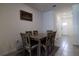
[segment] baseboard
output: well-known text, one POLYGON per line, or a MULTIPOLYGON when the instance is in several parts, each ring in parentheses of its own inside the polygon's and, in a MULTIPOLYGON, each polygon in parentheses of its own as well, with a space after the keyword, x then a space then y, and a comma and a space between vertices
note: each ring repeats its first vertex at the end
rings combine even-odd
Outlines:
POLYGON ((10 51, 5 52, 1 54, 1 56, 5 56, 11 53, 16 51, 16 48, 15 48, 10 51))

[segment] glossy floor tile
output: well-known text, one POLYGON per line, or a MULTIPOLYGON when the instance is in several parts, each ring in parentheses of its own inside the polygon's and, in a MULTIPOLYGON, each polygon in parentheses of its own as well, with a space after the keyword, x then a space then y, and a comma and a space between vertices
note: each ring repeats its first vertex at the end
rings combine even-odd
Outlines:
POLYGON ((56 52, 55 56, 79 56, 79 46, 76 46, 72 43, 74 43, 74 41, 73 37, 69 36, 62 36, 62 37, 56 40, 55 43, 57 44, 54 44, 60 47, 58 51, 56 52))

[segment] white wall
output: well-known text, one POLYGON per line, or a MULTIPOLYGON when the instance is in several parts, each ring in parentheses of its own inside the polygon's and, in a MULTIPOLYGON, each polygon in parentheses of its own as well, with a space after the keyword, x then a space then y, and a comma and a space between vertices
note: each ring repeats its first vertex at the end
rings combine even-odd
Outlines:
POLYGON ((21 40, 20 34, 18 33, 23 32, 25 32, 27 30, 39 30, 40 32, 40 27, 39 26, 41 23, 40 18, 41 20, 40 14, 42 14, 38 11, 32 8, 31 8, 28 6, 24 4, 0 4, 0 55, 3 55, 15 50, 16 50, 16 40, 21 40), (28 21, 24 21, 20 20, 20 12, 18 11, 23 10, 29 12, 33 14, 33 21, 32 22, 28 21))
POLYGON ((79 4, 75 4, 73 7, 73 18, 74 30, 74 35, 75 37, 74 36, 75 42, 74 44, 79 45, 79 4))
POLYGON ((42 31, 45 32, 48 30, 51 30, 56 31, 56 20, 55 22, 56 18, 55 20, 55 15, 53 10, 48 10, 50 11, 43 12, 42 15, 42 21, 43 19, 42 26, 42 31))

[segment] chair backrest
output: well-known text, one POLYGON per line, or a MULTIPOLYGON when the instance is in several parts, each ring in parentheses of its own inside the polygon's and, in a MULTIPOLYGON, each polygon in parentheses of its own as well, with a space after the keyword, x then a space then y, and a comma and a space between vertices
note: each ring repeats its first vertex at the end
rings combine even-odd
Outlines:
POLYGON ((50 30, 47 30, 47 33, 52 33, 54 31, 50 30))
POLYGON ((20 33, 22 39, 23 47, 29 45, 29 41, 31 40, 28 39, 28 35, 25 33, 20 33))
POLYGON ((56 31, 54 31, 52 35, 53 39, 55 39, 56 33, 56 31))
POLYGON ((48 46, 52 43, 50 43, 52 38, 52 34, 48 32, 47 33, 46 45, 48 46))
POLYGON ((45 44, 50 45, 54 44, 56 32, 47 32, 47 37, 46 41, 47 43, 45 44))
POLYGON ((53 32, 52 39, 52 45, 54 49, 55 46, 55 42, 56 32, 57 31, 53 32))
POLYGON ((56 31, 48 30, 47 32, 47 36, 50 37, 55 37, 56 35, 56 31))
POLYGON ((32 31, 26 31, 26 34, 30 35, 28 36, 32 35, 32 31))
POLYGON ((34 30, 33 33, 33 35, 38 35, 38 31, 36 30, 34 30))

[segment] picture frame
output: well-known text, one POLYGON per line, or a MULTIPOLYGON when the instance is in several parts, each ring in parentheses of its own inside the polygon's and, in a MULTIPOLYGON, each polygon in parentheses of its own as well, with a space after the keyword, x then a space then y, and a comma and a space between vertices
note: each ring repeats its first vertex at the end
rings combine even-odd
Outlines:
POLYGON ((21 20, 32 21, 32 13, 27 12, 22 10, 20 10, 20 18, 21 20))

